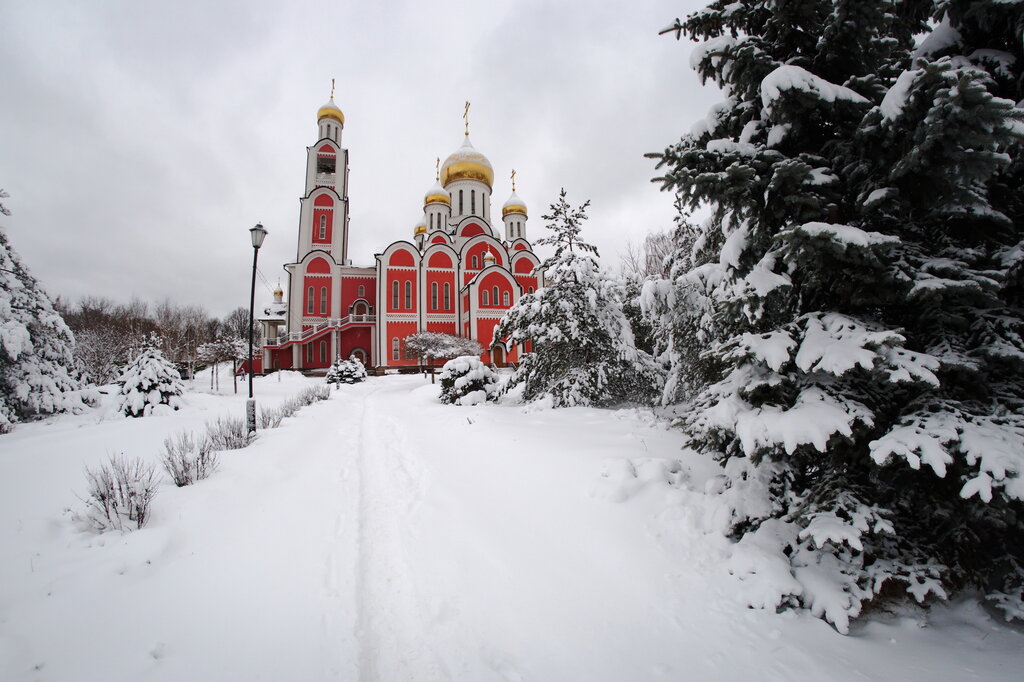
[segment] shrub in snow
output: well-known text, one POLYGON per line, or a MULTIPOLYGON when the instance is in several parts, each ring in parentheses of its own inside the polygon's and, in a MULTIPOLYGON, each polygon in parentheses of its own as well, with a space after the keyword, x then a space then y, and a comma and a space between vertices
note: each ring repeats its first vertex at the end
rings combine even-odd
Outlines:
POLYGON ((491 368, 483 364, 478 356, 464 356, 448 361, 444 366, 440 375, 441 387, 440 399, 442 403, 460 405, 475 405, 494 398, 499 386, 497 376, 491 368))
POLYGON ((711 218, 698 228, 681 221, 673 277, 645 287, 645 307, 654 317, 658 351, 672 367, 665 402, 685 401, 682 423, 694 446, 722 462, 728 483, 721 487, 738 541, 734 571, 751 590, 750 603, 767 608, 800 605, 845 631, 866 604, 901 590, 913 600, 942 599, 964 588, 984 590, 1009 617, 1019 617, 1024 580, 1024 235, 1024 165, 1018 162, 1024 129, 1024 50, 1018 36, 1024 9, 1022 3, 932 3, 933 17, 894 11, 892 3, 860 2, 851 23, 849 3, 754 1, 713 5, 677 24, 677 32, 705 42, 690 59, 702 78, 720 85, 729 97, 659 157, 664 188, 676 193, 682 209, 710 206, 711 218), (913 38, 928 19, 940 29, 918 46, 913 38))
POLYGON ((144 346, 133 362, 126 367, 119 380, 121 387, 119 394, 118 411, 130 417, 148 416, 159 412, 160 409, 175 410, 179 409, 184 388, 178 371, 173 364, 166 360, 154 339, 150 339, 144 346))
POLYGON ((165 439, 162 460, 163 467, 176 486, 183 487, 206 478, 217 470, 218 458, 209 437, 196 437, 188 432, 181 432, 165 439))
POLYGON ((327 384, 351 384, 361 382, 367 377, 367 373, 362 363, 356 359, 352 358, 348 360, 337 360, 328 371, 326 378, 327 384))
POLYGON ((213 450, 223 451, 246 448, 255 438, 255 433, 249 433, 244 419, 240 417, 219 416, 213 421, 206 424, 206 439, 213 450))
POLYGON ((532 343, 532 352, 526 354, 508 383, 510 389, 523 384, 522 397, 526 400, 549 399, 554 406, 607 405, 628 401, 651 404, 659 394, 663 374, 650 355, 636 348, 631 328, 623 312, 623 287, 603 273, 596 259, 596 248, 582 241, 579 236, 589 202, 574 210, 567 202, 564 188, 558 201, 544 218, 553 234, 536 243, 555 247, 555 253, 543 266, 548 284, 536 293, 523 296, 505 315, 496 332, 497 337, 506 338, 512 343, 532 343))
POLYGON ((291 417, 301 408, 322 400, 328 400, 330 396, 330 386, 308 386, 297 395, 284 401, 276 407, 262 408, 259 415, 260 428, 277 428, 284 418, 291 417))
POLYGON ((123 531, 140 529, 148 520, 152 501, 156 493, 157 481, 155 467, 137 458, 128 461, 123 455, 110 456, 109 462, 95 469, 85 469, 88 483, 85 519, 96 531, 119 530, 123 531))
MULTIPOLYGON (((14 423, 48 414, 81 408, 82 404, 77 391, 80 387, 74 368, 74 337, 40 285, 31 275, 9 243, 5 231, 0 227, 0 433, 8 431, 14 423)), ((9 215, 9 211, 0 202, 0 215, 9 215)), ((0 200, 8 195, 0 189, 0 200)))

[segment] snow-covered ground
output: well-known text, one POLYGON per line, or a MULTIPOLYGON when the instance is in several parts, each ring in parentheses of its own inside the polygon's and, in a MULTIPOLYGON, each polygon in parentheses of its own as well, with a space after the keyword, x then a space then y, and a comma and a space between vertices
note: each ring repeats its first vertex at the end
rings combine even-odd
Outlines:
MULTIPOLYGON (((244 384, 236 397, 223 375, 220 396, 209 392, 209 377, 198 377, 182 412, 143 419, 102 418, 103 411, 21 426, 0 439, 0 677, 4 680, 775 680, 1019 680, 1024 663, 1024 634, 1000 624, 969 599, 931 610, 877 615, 845 637, 812 616, 745 609, 740 593, 745 587, 727 573, 731 545, 721 534, 716 502, 703 492, 715 468, 703 458, 681 451, 679 437, 643 411, 546 410, 509 406, 449 407, 437 403, 438 389, 417 376, 390 376, 339 388, 329 401, 311 405, 245 449, 221 454, 221 471, 189 488, 160 487, 149 525, 137 533, 97 535, 82 531, 72 518, 86 487, 82 469, 118 452, 157 461, 163 437, 185 428, 197 430, 218 414, 243 415, 244 384)), ((315 381, 290 373, 256 381, 260 404, 277 403, 315 381)))

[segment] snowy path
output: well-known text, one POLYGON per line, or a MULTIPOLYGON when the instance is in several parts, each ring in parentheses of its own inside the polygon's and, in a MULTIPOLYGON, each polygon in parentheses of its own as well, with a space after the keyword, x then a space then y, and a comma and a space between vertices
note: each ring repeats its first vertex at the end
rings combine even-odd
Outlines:
MULTIPOLYGON (((0 544, 0 680, 277 680, 442 681, 767 679, 876 680, 886 679, 985 680, 1017 679, 1024 660, 1024 636, 995 623, 970 602, 927 614, 870 623, 846 638, 812 617, 746 610, 735 595, 742 587, 724 571, 730 543, 707 529, 715 511, 702 491, 713 466, 679 451, 678 436, 634 412, 442 406, 421 377, 389 377, 343 388, 243 450, 225 454, 217 476, 185 489, 161 488, 150 527, 127 536, 82 534, 61 511, 81 488, 81 464, 99 461, 111 450, 155 458, 164 434, 200 425, 218 410, 239 410, 239 400, 195 396, 190 409, 172 418, 107 422, 76 418, 26 428, 0 440, 0 544)), ((263 393, 293 394, 302 385, 263 385, 263 393)))

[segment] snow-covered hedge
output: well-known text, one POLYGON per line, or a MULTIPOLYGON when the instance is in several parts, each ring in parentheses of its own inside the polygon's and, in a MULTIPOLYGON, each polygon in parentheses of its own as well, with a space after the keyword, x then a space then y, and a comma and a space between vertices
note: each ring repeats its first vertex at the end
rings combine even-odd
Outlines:
POLYGON ((209 437, 196 437, 186 431, 166 438, 164 442, 164 452, 161 459, 164 469, 177 487, 183 487, 206 478, 216 471, 218 464, 218 456, 209 437))
POLYGON ((145 346, 135 360, 125 369, 118 382, 121 386, 117 411, 131 417, 149 416, 160 411, 160 406, 165 406, 163 410, 176 410, 180 408, 184 387, 179 373, 173 364, 164 358, 163 353, 151 342, 145 346))
POLYGON ((476 356, 462 356, 449 361, 444 365, 440 378, 442 388, 440 399, 442 403, 460 405, 475 405, 494 398, 499 386, 497 375, 476 356))

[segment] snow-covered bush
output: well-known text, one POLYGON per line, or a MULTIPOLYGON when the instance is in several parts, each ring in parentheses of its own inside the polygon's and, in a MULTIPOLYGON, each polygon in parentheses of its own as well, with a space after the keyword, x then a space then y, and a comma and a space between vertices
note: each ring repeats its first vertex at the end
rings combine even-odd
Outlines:
POLYGON ((222 415, 206 425, 206 439, 213 450, 223 451, 241 449, 252 443, 256 435, 248 432, 245 420, 240 417, 231 417, 222 415))
POLYGON ((322 400, 328 400, 330 396, 330 386, 308 386, 297 395, 284 401, 276 407, 262 408, 258 416, 260 428, 266 429, 271 428, 277 428, 285 418, 292 416, 301 408, 322 400))
MULTIPOLYGON (((48 414, 81 408, 82 404, 76 391, 80 386, 74 367, 74 336, 40 285, 31 275, 9 243, 5 231, 0 226, 0 433, 8 431, 14 423, 48 414)), ((0 215, 9 215, 9 211, 0 202, 0 215)), ((0 200, 8 195, 0 189, 0 200)))
POLYGON ((362 382, 366 378, 367 374, 365 368, 361 362, 353 357, 348 360, 344 360, 338 359, 331 367, 328 371, 326 377, 326 383, 331 384, 338 385, 343 383, 350 384, 362 382))
POLYGON ((325 382, 329 385, 334 385, 336 388, 340 381, 340 366, 343 361, 339 358, 330 366, 325 376, 325 382))
POLYGON ((155 341, 151 339, 146 343, 137 357, 123 372, 118 382, 121 386, 117 411, 131 417, 149 416, 162 410, 176 410, 180 408, 184 387, 179 373, 175 366, 164 358, 155 341))
POLYGON ((361 362, 355 359, 350 359, 341 362, 338 368, 338 379, 339 383, 351 384, 361 382, 365 380, 367 376, 365 368, 361 362))
POLYGON ((206 478, 217 470, 218 464, 218 457, 209 438, 204 436, 196 437, 186 430, 164 440, 164 450, 161 461, 165 470, 176 486, 183 487, 206 478))
POLYGON ((118 530, 124 531, 142 528, 149 519, 151 503, 156 493, 158 481, 154 465, 143 462, 139 457, 128 461, 123 454, 110 456, 109 462, 94 469, 85 469, 88 486, 84 520, 97 531, 118 530))
POLYGON ((287 413, 285 405, 282 404, 274 407, 261 407, 258 414, 258 424, 260 429, 270 429, 279 427, 284 418, 291 415, 287 413))
POLYGON ((464 356, 448 361, 444 366, 440 375, 441 387, 440 399, 442 403, 460 405, 474 405, 493 399, 499 387, 497 375, 476 356, 464 356))

